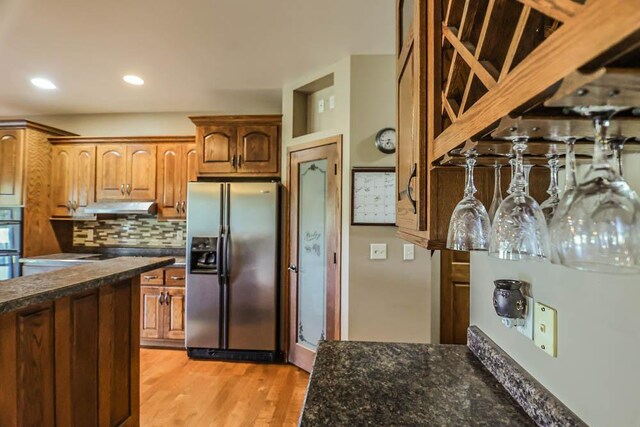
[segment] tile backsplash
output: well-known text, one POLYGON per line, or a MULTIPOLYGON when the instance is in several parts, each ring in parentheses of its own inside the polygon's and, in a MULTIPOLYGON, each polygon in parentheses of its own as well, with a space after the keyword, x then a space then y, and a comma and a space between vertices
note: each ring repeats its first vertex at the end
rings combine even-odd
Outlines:
POLYGON ((157 248, 184 248, 186 244, 186 222, 159 222, 156 217, 131 215, 124 217, 119 217, 111 219, 101 219, 97 221, 74 221, 73 238, 73 245, 81 247, 134 247, 157 248))

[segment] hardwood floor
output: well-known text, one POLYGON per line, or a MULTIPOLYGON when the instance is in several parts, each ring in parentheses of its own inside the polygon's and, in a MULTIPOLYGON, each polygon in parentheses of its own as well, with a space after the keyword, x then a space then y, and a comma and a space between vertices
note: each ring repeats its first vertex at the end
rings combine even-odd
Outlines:
POLYGON ((141 426, 292 426, 297 425, 303 403, 309 377, 307 373, 291 365, 256 364, 244 363, 190 360, 184 351, 172 350, 140 349, 141 373, 141 426))

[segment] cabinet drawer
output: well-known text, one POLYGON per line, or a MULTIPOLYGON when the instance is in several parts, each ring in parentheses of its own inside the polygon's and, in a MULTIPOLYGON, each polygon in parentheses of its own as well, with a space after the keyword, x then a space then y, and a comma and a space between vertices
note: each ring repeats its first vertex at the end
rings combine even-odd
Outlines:
POLYGON ((185 286, 186 270, 185 268, 167 268, 165 271, 165 284, 168 286, 185 286))
POLYGON ((141 285, 164 285, 164 273, 163 269, 158 269, 156 270, 150 271, 142 275, 141 276, 141 285))

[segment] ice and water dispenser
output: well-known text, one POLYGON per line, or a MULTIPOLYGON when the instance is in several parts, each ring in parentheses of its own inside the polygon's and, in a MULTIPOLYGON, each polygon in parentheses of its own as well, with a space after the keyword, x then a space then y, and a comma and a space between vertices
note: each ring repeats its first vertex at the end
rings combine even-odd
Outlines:
POLYGON ((217 237, 193 237, 190 250, 191 252, 189 270, 189 274, 217 274, 217 237))

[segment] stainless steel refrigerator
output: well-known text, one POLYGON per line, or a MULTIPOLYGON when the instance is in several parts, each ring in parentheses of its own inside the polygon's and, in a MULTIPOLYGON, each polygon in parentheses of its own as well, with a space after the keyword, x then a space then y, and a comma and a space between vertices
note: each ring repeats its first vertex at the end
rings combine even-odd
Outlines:
POLYGON ((186 311, 186 346, 190 357, 237 360, 275 361, 278 356, 278 278, 279 196, 279 184, 268 182, 237 182, 229 183, 207 182, 196 182, 188 184, 186 311))

